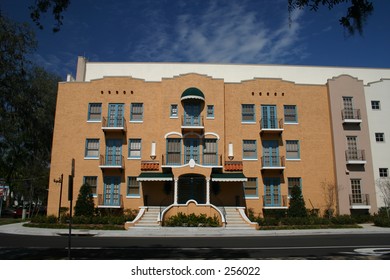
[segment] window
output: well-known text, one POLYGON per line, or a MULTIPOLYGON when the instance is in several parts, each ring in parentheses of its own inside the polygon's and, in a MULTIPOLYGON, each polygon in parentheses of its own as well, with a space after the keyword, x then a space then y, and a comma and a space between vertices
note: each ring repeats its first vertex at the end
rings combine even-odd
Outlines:
POLYGON ((98 195, 97 194, 97 176, 84 176, 84 184, 86 184, 90 186, 91 187, 91 191, 94 196, 98 195))
POLYGON ((300 152, 299 141, 297 140, 286 140, 286 159, 300 159, 300 152))
POLYGON ((137 182, 137 177, 128 177, 127 190, 127 196, 131 196, 138 197, 140 196, 140 185, 138 181, 137 182))
POLYGON ((362 199, 360 179, 351 179, 351 188, 352 192, 351 199, 352 204, 360 204, 363 202, 362 199))
POLYGON ((280 189, 280 179, 278 178, 265 178, 263 179, 264 183, 264 199, 263 197, 265 207, 277 207, 284 206, 284 202, 282 205, 282 199, 280 189))
POLYGON ((243 159, 257 159, 257 149, 256 140, 243 140, 243 159))
POLYGON ((175 138, 168 138, 167 141, 167 151, 166 164, 173 165, 180 165, 181 163, 181 139, 175 138))
POLYGON ((89 103, 88 112, 88 121, 101 121, 101 114, 102 104, 100 103, 89 103))
POLYGON ((132 103, 131 106, 130 121, 139 122, 143 121, 143 103, 132 103))
POLYGON ((382 177, 388 177, 388 168, 379 168, 379 176, 382 177))
POLYGON ((255 122, 255 108, 254 104, 242 104, 242 122, 255 122))
POLYGON ((86 139, 86 143, 85 156, 87 158, 99 158, 99 139, 86 139))
POLYGON ((134 158, 138 159, 141 158, 141 139, 129 139, 129 146, 128 157, 130 158, 134 158))
POLYGON ((206 165, 218 165, 217 146, 217 140, 215 139, 205 139, 204 142, 203 160, 203 164, 206 165))
POLYGON ((248 178, 248 181, 244 183, 244 188, 245 196, 246 198, 251 197, 258 197, 258 191, 257 178, 248 178))
POLYGON ((375 136, 376 142, 384 142, 384 133, 375 133, 375 136))
POLYGON ((292 178, 288 178, 288 197, 291 198, 291 192, 293 187, 298 186, 301 188, 302 188, 301 183, 301 178, 299 177, 290 177, 292 178))
POLYGON ((380 110, 380 101, 373 100, 372 102, 371 100, 371 106, 372 110, 380 110))
POLYGON ((176 104, 171 104, 170 111, 170 117, 173 118, 177 118, 178 116, 178 105, 176 104))
POLYGON ((284 122, 287 123, 296 123, 298 122, 297 113, 296 105, 284 105, 284 122))
POLYGON ((214 105, 207 105, 207 118, 214 118, 214 105))

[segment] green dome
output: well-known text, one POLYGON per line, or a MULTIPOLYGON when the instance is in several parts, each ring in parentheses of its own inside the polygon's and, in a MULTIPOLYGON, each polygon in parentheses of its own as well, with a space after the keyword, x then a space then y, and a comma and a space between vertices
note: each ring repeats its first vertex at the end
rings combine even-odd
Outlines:
POLYGON ((197 88, 192 87, 187 89, 182 93, 181 98, 182 101, 188 99, 199 99, 204 101, 205 99, 204 94, 197 88))

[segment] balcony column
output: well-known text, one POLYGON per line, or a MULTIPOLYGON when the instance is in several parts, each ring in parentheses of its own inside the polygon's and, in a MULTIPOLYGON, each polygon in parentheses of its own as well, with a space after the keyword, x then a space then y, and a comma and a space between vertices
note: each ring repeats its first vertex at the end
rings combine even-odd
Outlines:
POLYGON ((210 203, 210 178, 206 178, 206 204, 209 205, 210 203))
POLYGON ((178 178, 174 178, 174 204, 177 205, 178 203, 178 178))

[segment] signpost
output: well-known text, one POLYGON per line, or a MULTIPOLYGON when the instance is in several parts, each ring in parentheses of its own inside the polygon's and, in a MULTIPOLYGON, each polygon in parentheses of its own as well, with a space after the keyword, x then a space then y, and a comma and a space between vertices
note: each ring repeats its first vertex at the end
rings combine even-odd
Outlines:
POLYGON ((71 175, 68 176, 68 200, 70 203, 70 208, 69 227, 68 246, 68 258, 70 261, 71 257, 71 239, 72 219, 72 211, 73 205, 72 207, 73 197, 73 181, 75 173, 75 159, 72 159, 71 170, 71 175))

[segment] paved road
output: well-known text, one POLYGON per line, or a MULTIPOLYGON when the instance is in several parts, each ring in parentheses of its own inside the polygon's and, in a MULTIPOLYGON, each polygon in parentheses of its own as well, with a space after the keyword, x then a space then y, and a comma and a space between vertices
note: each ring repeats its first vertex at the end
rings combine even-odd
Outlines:
MULTIPOLYGON (((288 236, 262 236, 228 237, 122 237, 72 236, 71 259, 96 259, 105 260, 120 259, 124 260, 141 259, 282 259, 390 259, 390 234, 347 234, 288 236)), ((68 259, 68 238, 64 236, 33 236, 6 234, 0 234, 0 259, 68 259)))

